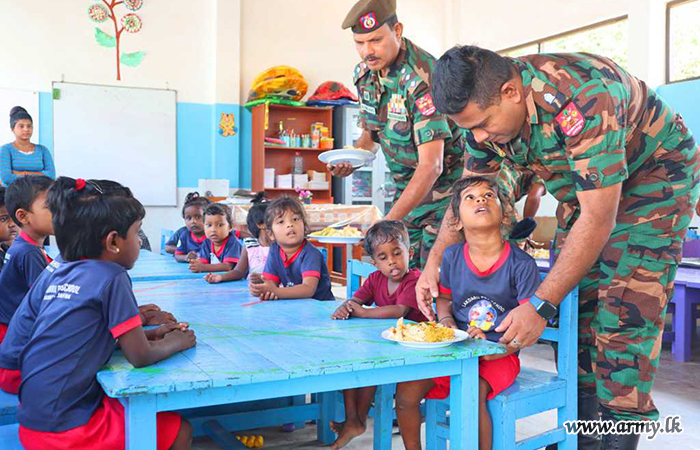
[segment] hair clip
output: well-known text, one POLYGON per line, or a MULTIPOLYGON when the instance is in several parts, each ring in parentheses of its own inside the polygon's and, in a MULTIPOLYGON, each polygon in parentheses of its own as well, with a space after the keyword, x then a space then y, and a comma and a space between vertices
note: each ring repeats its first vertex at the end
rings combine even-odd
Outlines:
POLYGON ((97 183, 91 180, 88 180, 87 183, 88 184, 99 193, 102 195, 105 193, 101 186, 97 183))
POLYGON ((86 185, 86 180, 82 179, 78 178, 80 179, 76 179, 75 185, 75 189, 78 191, 81 191, 86 185))

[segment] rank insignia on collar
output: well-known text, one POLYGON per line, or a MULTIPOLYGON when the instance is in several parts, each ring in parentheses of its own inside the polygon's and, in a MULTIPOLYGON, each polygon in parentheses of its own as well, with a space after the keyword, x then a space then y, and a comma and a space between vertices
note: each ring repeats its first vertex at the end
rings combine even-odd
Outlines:
POLYGON ((555 119, 564 134, 569 137, 573 137, 576 136, 584 129, 586 121, 584 116, 574 103, 572 100, 562 110, 556 117, 555 119))

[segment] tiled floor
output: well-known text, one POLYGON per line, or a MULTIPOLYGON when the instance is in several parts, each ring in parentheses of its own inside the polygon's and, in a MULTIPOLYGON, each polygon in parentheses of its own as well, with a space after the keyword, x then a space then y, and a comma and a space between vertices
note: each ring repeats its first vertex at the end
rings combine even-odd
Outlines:
MULTIPOLYGON (((677 362, 671 356, 669 345, 664 346, 653 392, 655 401, 662 418, 669 415, 680 415, 684 432, 679 435, 659 435, 652 442, 643 437, 638 448, 642 450, 691 449, 700 449, 700 431, 696 428, 700 422, 700 341, 696 340, 692 361, 684 363, 677 362)), ((329 448, 316 441, 316 425, 308 425, 305 429, 286 434, 277 428, 262 429, 240 434, 263 435, 265 440, 264 449, 308 449, 329 448)), ((521 360, 524 366, 536 367, 546 370, 554 370, 553 353, 549 345, 538 345, 521 353, 521 360)), ((519 440, 554 426, 556 422, 556 416, 554 412, 542 414, 518 421, 517 430, 519 440)), ((345 448, 349 450, 372 449, 372 425, 370 421, 367 433, 353 441, 345 448)), ((211 450, 219 448, 209 438, 197 438, 192 448, 202 450, 211 450)), ((392 444, 394 449, 402 449, 403 445, 396 428, 392 444)), ((333 289, 338 298, 344 297, 344 289, 333 289)))

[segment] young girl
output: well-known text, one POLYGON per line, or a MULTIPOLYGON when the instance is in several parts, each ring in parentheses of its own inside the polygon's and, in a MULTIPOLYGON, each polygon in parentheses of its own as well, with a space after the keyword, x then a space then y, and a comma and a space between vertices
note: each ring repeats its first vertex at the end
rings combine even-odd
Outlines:
POLYGON ((217 272, 230 271, 239 263, 243 249, 240 242, 232 231, 233 225, 231 211, 226 205, 218 204, 211 204, 204 210, 204 226, 206 238, 202 244, 198 254, 198 259, 190 261, 190 271, 195 272, 217 272))
POLYGON ((314 298, 320 300, 334 300, 329 274, 322 253, 306 240, 308 228, 304 207, 298 200, 285 196, 274 201, 269 205, 265 214, 265 225, 272 233, 274 241, 270 248, 268 258, 262 276, 253 273, 249 287, 251 293, 263 300, 314 298))
POLYGON ((182 211, 182 216, 185 221, 185 226, 176 231, 171 238, 166 244, 166 252, 175 254, 174 259, 179 262, 188 262, 195 260, 203 242, 206 239, 203 220, 204 210, 211 202, 205 197, 200 197, 198 192, 193 192, 186 195, 182 211))
POLYGON ((0 185, 0 270, 2 270, 5 254, 9 248, 18 233, 15 222, 11 218, 7 210, 5 202, 5 188, 0 185))
MULTIPOLYGON (((467 243, 454 245, 445 250, 441 267, 440 295, 437 300, 437 319, 445 326, 466 330, 471 337, 497 342, 502 334, 494 331, 509 312, 534 294, 540 282, 536 261, 522 250, 503 241, 501 230, 503 219, 497 186, 492 180, 481 177, 468 177, 454 184, 451 206, 458 227, 463 231, 467 243)), ((479 449, 492 449, 492 424, 486 403, 514 382, 520 370, 520 364, 515 350, 509 347, 506 354, 491 355, 479 359, 479 449)), ((420 434, 421 419, 419 404, 423 398, 446 398, 449 394, 449 377, 401 383, 397 386, 396 413, 406 450, 421 449, 420 434)))
MULTIPOLYGON (((133 266, 139 254, 138 231, 145 213, 143 207, 132 195, 129 189, 110 181, 73 179, 61 176, 51 189, 49 207, 52 212, 57 241, 63 261, 45 283, 46 288, 32 291, 32 296, 41 296, 41 307, 21 357, 22 380, 18 413, 20 441, 26 450, 48 449, 124 448, 124 408, 118 400, 105 396, 94 376, 107 363, 118 343, 130 363, 137 367, 149 365, 196 345, 193 331, 184 331, 184 323, 169 329, 144 332, 127 270, 133 266), (160 339, 149 342, 148 337, 160 339)), ((159 413, 157 419, 158 449, 189 449, 192 431, 190 424, 173 413, 159 413)))
POLYGON ((248 230, 255 237, 245 239, 245 245, 242 250, 240 260, 234 269, 224 274, 207 274, 204 278, 210 283, 216 283, 239 280, 245 278, 248 272, 250 277, 254 273, 262 274, 269 252, 270 246, 272 242, 265 225, 265 213, 268 203, 256 198, 253 205, 249 211, 246 219, 248 230))

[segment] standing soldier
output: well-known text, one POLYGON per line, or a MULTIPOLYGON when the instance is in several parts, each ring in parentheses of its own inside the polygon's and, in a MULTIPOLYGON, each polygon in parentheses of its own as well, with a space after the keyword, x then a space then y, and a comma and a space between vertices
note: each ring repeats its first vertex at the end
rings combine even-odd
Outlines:
POLYGON ((496 181, 499 188, 503 193, 507 203, 502 206, 504 219, 510 226, 510 233, 509 240, 514 241, 519 241, 528 237, 537 225, 534 218, 539 208, 541 197, 546 194, 544 183, 530 168, 517 167, 507 160, 503 160, 496 181), (515 206, 522 198, 526 198, 523 209, 522 220, 518 221, 519 217, 515 206))
MULTIPOLYGON (((343 30, 351 27, 355 44, 362 61, 355 69, 354 82, 357 87, 361 104, 360 125, 364 132, 355 146, 374 151, 376 143, 380 144, 396 186, 395 203, 385 218, 404 221, 408 229, 413 253, 411 267, 422 267, 435 240, 440 222, 450 199, 452 185, 462 176, 464 150, 460 146, 461 130, 445 116, 437 112, 430 92, 429 77, 435 63, 434 57, 402 36, 403 28, 396 15, 396 0, 360 0, 349 12, 342 25, 343 30)), ((328 167, 335 176, 349 176, 353 169, 346 164, 328 167)))
MULTIPOLYGON (((558 199, 557 260, 533 298, 512 311, 496 331, 505 332, 502 342, 516 349, 534 344, 566 293, 579 284, 579 420, 597 419, 599 410, 604 420, 656 420, 659 414, 650 395, 658 364, 666 309, 681 256, 682 243, 698 198, 698 149, 693 137, 680 118, 652 89, 607 58, 586 54, 534 55, 510 59, 479 47, 464 46, 451 49, 439 59, 433 77, 433 93, 436 107, 469 131, 467 169, 476 172, 495 172, 503 158, 533 170, 544 180, 548 192, 558 199)), ((437 296, 437 270, 443 249, 459 238, 444 225, 417 286, 420 307, 426 314, 431 291, 437 296)), ((603 449, 636 449, 640 435, 624 433, 619 428, 601 438, 603 449)), ((601 448, 597 436, 579 436, 579 449, 601 448)))

